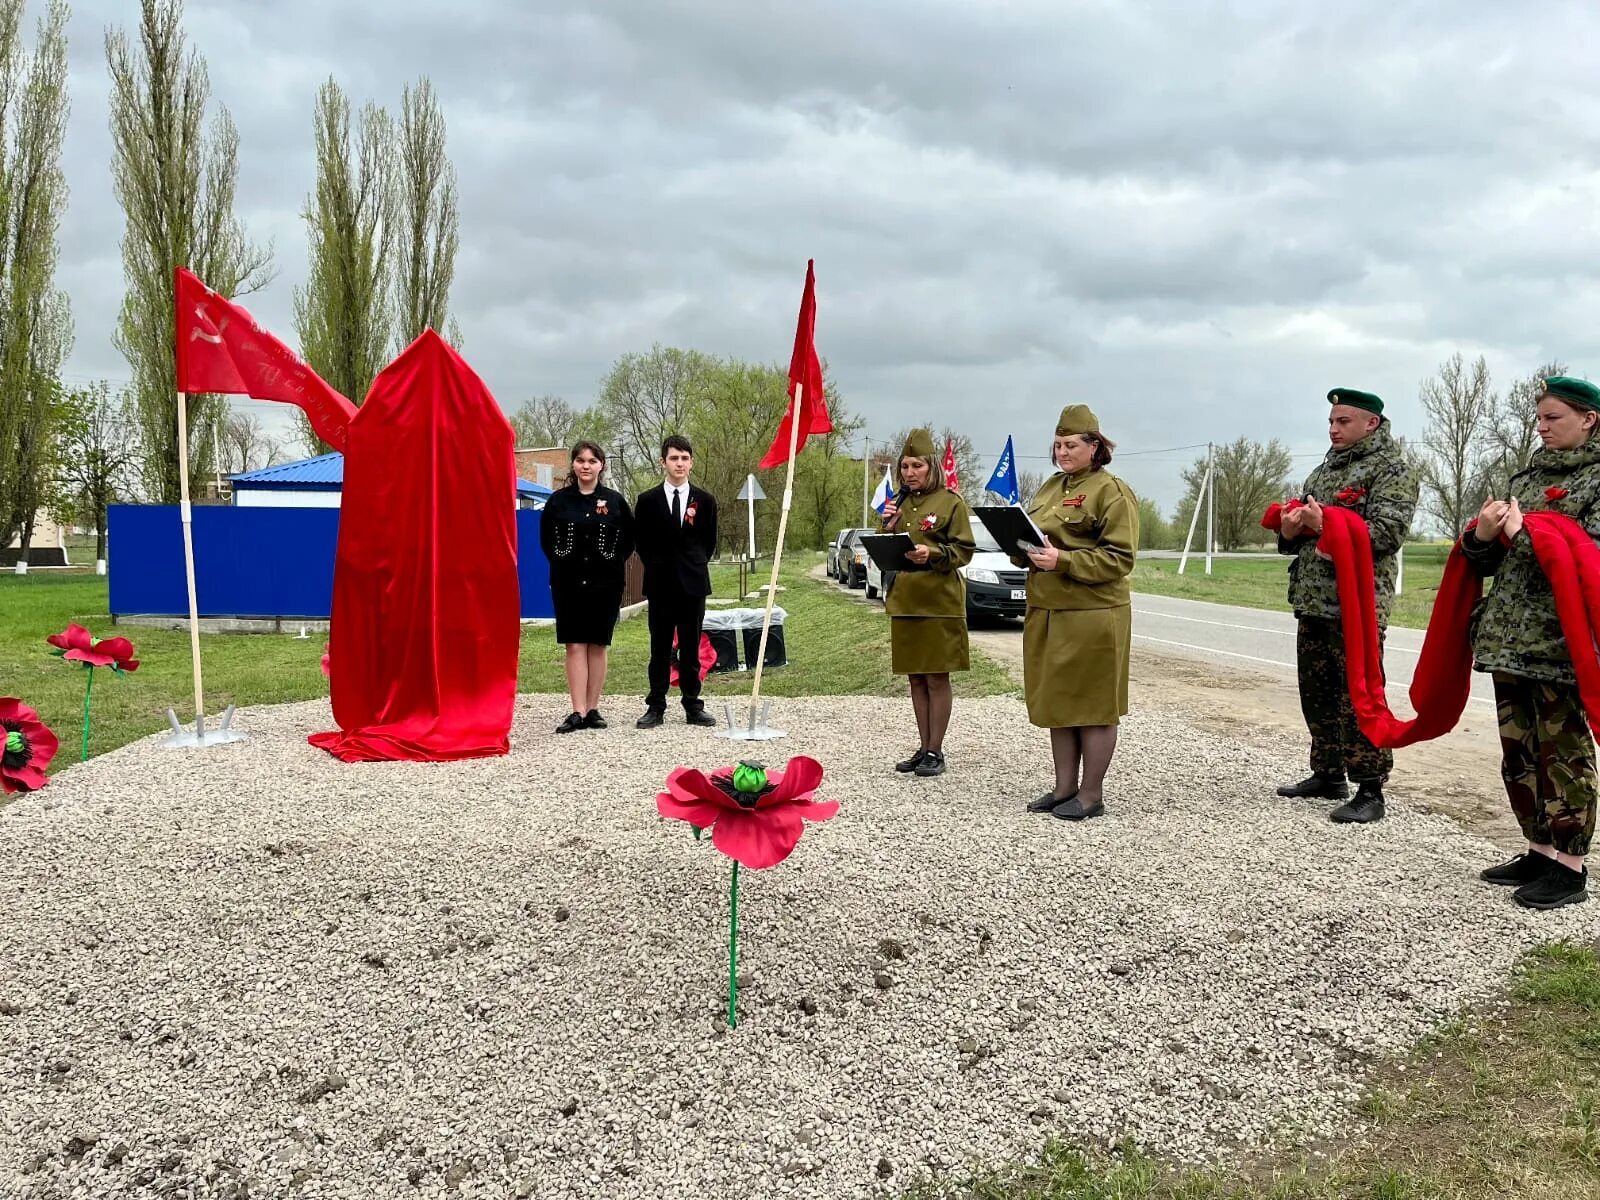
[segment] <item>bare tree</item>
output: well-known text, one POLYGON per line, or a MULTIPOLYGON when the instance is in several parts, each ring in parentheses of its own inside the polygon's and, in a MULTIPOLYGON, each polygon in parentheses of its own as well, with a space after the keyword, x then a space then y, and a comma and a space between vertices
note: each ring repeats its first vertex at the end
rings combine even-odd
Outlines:
MULTIPOLYGON (((180 494, 176 418, 174 271, 185 265, 219 293, 232 297, 254 290, 270 278, 271 251, 250 244, 234 212, 239 137, 226 109, 219 106, 208 135, 202 128, 211 92, 204 58, 185 48, 181 0, 142 0, 137 47, 121 29, 108 29, 105 44, 109 72, 113 188, 127 219, 121 247, 127 286, 115 342, 130 364, 134 398, 145 447, 143 462, 147 492, 158 503, 176 503, 180 494)), ((226 413, 220 397, 197 395, 189 400, 189 465, 191 485, 212 472, 212 431, 226 413)))
MULTIPOLYGON (((316 186, 302 214, 307 226, 309 267, 306 286, 294 290, 294 323, 304 359, 330 385, 359 405, 387 359, 394 325, 390 283, 390 261, 394 230, 394 131, 388 113, 371 103, 363 108, 353 143, 351 103, 331 78, 318 90, 314 118, 317 170, 316 186)), ((302 410, 294 409, 300 440, 315 454, 325 453, 330 448, 318 438, 302 410)))
POLYGON ((397 353, 430 327, 460 347, 460 327, 448 317, 448 301, 459 240, 459 225, 455 173, 447 156, 445 120, 430 81, 425 77, 403 92, 397 144, 396 211, 397 224, 394 265, 395 349, 397 353))
POLYGON ((65 418, 62 425, 61 490, 70 507, 96 530, 96 559, 106 559, 106 524, 108 506, 134 490, 140 455, 140 443, 137 416, 127 395, 113 398, 108 384, 102 381, 68 393, 65 402, 65 418))
POLYGON ((1525 467, 1539 445, 1536 428, 1537 406, 1543 393, 1545 379, 1565 374, 1567 366, 1558 360, 1543 365, 1531 375, 1512 384, 1505 395, 1497 400, 1487 430, 1487 441, 1490 448, 1490 461, 1483 480, 1483 489, 1486 496, 1506 497, 1509 493, 1510 477, 1525 467))
POLYGON ((1421 478, 1423 511, 1448 534, 1458 533, 1480 507, 1488 491, 1492 451, 1485 439, 1494 422, 1497 404, 1485 359, 1480 357, 1469 366, 1458 352, 1440 366, 1435 377, 1423 381, 1419 395, 1426 415, 1426 466, 1421 478))
POLYGON ((657 472, 661 439, 670 434, 688 432, 691 418, 707 394, 709 378, 718 365, 714 359, 698 352, 656 346, 644 354, 628 354, 619 359, 603 381, 596 407, 615 432, 612 452, 613 479, 632 488, 644 483, 657 472))
MULTIPOLYGON (((1231 443, 1214 448, 1215 541, 1221 548, 1229 551, 1266 540, 1259 521, 1267 506, 1293 489, 1289 477, 1293 458, 1286 447, 1276 439, 1263 443, 1242 437, 1231 443)), ((1206 470, 1206 458, 1201 456, 1181 474, 1187 490, 1173 518, 1172 527, 1185 533, 1200 496, 1206 470)))
POLYGON ((1044 472, 1019 469, 1017 477, 1021 502, 1025 505, 1036 494, 1050 476, 1044 472))
POLYGON ((268 433, 260 417, 252 413, 231 413, 226 419, 221 430, 222 471, 240 474, 274 465, 280 460, 281 446, 277 439, 268 433))
POLYGON ((57 375, 72 338, 70 309, 65 294, 55 288, 59 223, 68 192, 60 164, 68 107, 66 32, 68 10, 63 0, 51 0, 39 27, 31 56, 20 43, 24 0, 0 0, 0 547, 19 534, 26 559, 37 510, 48 501, 55 465, 51 456, 60 439, 61 391, 57 375))
POLYGON ((565 446, 578 422, 581 415, 559 396, 543 395, 524 401, 509 418, 516 436, 516 444, 523 448, 565 446))

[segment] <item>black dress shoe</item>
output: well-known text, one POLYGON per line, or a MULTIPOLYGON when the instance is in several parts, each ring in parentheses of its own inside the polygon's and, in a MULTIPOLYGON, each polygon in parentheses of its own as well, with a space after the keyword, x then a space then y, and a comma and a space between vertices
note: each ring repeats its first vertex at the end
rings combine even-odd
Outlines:
POLYGON ((703 707, 690 712, 686 712, 686 723, 692 726, 707 727, 715 727, 718 723, 715 717, 711 716, 703 707))
POLYGON ((1520 886, 1531 883, 1539 878, 1555 860, 1548 856, 1530 851, 1500 865, 1483 870, 1478 877, 1485 882, 1499 886, 1520 886))
POLYGON ((597 709, 592 709, 583 717, 583 723, 585 728, 598 730, 608 728, 607 723, 603 717, 597 709))
POLYGON ((1065 820, 1078 821, 1090 819, 1103 814, 1105 810, 1102 800, 1087 806, 1076 794, 1072 797, 1059 803, 1050 810, 1055 817, 1065 820))
POLYGON ((1548 868, 1540 877, 1518 888, 1512 897, 1520 906, 1537 910, 1551 910, 1565 905, 1585 902, 1589 897, 1586 889, 1587 869, 1575 871, 1554 860, 1549 860, 1548 868))
POLYGON ((1294 784, 1286 785, 1277 788, 1277 796, 1294 799, 1306 798, 1338 800, 1347 799, 1349 792, 1345 778, 1341 775, 1314 774, 1306 779, 1294 784))
POLYGON ((1057 798, 1052 790, 1035 800, 1028 802, 1025 808, 1027 812, 1038 814, 1051 812, 1058 806, 1076 797, 1076 792, 1065 798, 1057 798))
POLYGON ((649 708, 636 722, 636 727, 640 729, 654 728, 663 724, 664 720, 664 710, 653 708, 649 708))
POLYGON ((901 773, 910 773, 915 771, 922 763, 926 757, 927 751, 919 748, 911 757, 896 763, 895 770, 901 773))
POLYGON ((1354 798, 1331 811, 1328 817, 1335 823, 1375 823, 1385 816, 1385 803, 1380 784, 1374 781, 1365 781, 1360 784, 1354 798))
POLYGON ((929 750, 924 753, 922 761, 914 769, 914 774, 919 777, 936 777, 942 775, 946 768, 946 761, 942 752, 929 750))
POLYGON ((574 710, 556 729, 557 734, 569 733, 584 728, 584 717, 574 710))

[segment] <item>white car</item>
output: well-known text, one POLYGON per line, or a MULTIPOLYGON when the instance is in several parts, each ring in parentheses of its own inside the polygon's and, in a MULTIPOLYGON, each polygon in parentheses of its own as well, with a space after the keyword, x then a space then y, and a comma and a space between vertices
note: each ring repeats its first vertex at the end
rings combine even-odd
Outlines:
MULTIPOLYGON (((1022 617, 1026 608, 1026 571, 1015 566, 1000 549, 985 527, 974 522, 974 534, 977 550, 969 564, 960 570, 967 584, 967 615, 969 621, 983 616, 1022 617)), ((882 573, 876 563, 869 558, 866 567, 866 596, 877 599, 884 594, 895 573, 882 573)))

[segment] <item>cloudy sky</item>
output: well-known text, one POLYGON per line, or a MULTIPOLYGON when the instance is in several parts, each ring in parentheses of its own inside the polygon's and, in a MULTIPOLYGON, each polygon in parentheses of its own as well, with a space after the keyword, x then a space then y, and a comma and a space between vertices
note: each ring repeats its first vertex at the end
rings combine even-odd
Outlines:
MULTIPOLYGON (((540 392, 587 404, 615 358, 658 342, 758 360, 787 359, 806 258, 818 261, 818 346, 849 403, 879 438, 913 421, 960 427, 990 456, 1014 433, 1020 454, 1038 450, 1063 402, 1089 402, 1121 449, 1116 470, 1169 508, 1191 444, 1248 436, 1283 438, 1306 471, 1324 449, 1325 391, 1338 384, 1382 393, 1401 434, 1419 434, 1418 383, 1453 351, 1484 355, 1501 383, 1554 356, 1600 378, 1600 6, 1584 0, 1510 5, 1483 0, 1195 3, 1191 0, 825 0, 777 5, 738 0, 228 0, 189 0, 186 26, 241 134, 241 215, 252 238, 274 243, 278 278, 249 307, 291 342, 291 289, 306 273, 300 210, 313 181, 311 114, 316 87, 331 74, 356 98, 396 107, 405 82, 427 73, 441 94, 461 194, 462 244, 452 301, 470 359, 507 409, 540 392)), ((103 30, 137 20, 135 0, 75 0, 62 283, 77 317, 73 377, 127 378, 110 336, 121 295, 121 214, 110 193, 103 30)))

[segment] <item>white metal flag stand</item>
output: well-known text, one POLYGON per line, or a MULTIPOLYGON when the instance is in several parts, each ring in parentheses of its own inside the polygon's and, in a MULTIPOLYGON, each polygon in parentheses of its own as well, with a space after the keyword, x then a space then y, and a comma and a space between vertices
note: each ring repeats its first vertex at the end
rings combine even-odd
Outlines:
POLYGON ((783 731, 770 728, 767 723, 771 701, 762 706, 760 699, 760 688, 774 605, 787 524, 792 504, 792 491, 798 442, 803 384, 796 382, 790 411, 791 431, 786 476, 770 581, 767 591, 747 722, 742 726, 734 720, 731 706, 725 706, 728 728, 718 732, 717 736, 740 740, 769 740, 785 736, 783 731))
POLYGON ((192 511, 189 488, 187 433, 187 396, 180 390, 177 394, 178 446, 180 484, 180 509, 185 559, 195 710, 195 725, 193 731, 183 728, 174 710, 169 708, 168 717, 173 733, 159 744, 166 748, 181 748, 213 746, 245 739, 246 735, 230 728, 235 706, 230 705, 224 713, 218 728, 207 732, 205 725, 198 617, 198 608, 192 532, 192 511))

